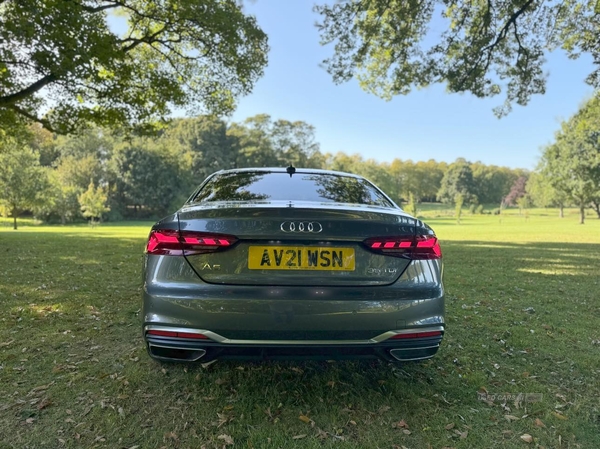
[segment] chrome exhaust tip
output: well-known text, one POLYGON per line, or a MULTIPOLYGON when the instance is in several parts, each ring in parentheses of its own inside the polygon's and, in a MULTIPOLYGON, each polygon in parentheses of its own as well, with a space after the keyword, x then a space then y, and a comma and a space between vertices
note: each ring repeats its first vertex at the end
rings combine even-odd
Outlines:
POLYGON ((162 346, 151 343, 148 343, 148 348, 150 355, 155 358, 166 361, 194 362, 199 360, 206 354, 206 350, 202 349, 194 349, 166 346, 162 346))

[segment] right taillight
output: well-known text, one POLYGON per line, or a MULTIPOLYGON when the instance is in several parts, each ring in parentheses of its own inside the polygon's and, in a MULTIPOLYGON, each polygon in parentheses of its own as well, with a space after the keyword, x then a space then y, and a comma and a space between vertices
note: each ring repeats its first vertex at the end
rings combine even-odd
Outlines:
POLYGON ((236 237, 229 235, 199 232, 193 231, 182 231, 163 229, 151 230, 146 249, 147 254, 180 256, 181 255, 191 255, 218 251, 234 245, 237 241, 236 237))
POLYGON ((364 245, 372 251, 396 257, 400 257, 412 259, 440 259, 442 255, 438 239, 433 235, 418 235, 416 236, 391 236, 370 238, 364 241, 364 245))

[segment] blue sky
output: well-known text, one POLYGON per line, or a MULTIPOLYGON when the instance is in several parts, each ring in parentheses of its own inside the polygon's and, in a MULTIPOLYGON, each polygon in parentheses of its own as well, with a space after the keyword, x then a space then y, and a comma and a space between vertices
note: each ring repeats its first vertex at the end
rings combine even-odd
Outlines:
POLYGON ((491 164, 534 169, 540 154, 540 148, 551 142, 561 120, 570 116, 593 91, 583 80, 592 70, 591 56, 574 61, 559 53, 549 55, 546 70, 550 74, 545 95, 534 97, 526 107, 515 106, 509 116, 499 119, 494 116, 492 108, 502 103, 503 97, 481 100, 467 94, 446 94, 444 86, 440 85, 395 98, 388 102, 362 91, 355 80, 336 86, 327 72, 318 65, 331 54, 332 48, 320 46, 318 32, 314 25, 318 17, 312 10, 313 2, 308 0, 258 0, 244 3, 246 12, 256 16, 259 24, 268 35, 271 49, 265 75, 257 83, 252 94, 241 99, 231 120, 238 121, 259 113, 267 113, 275 119, 302 120, 315 126, 322 152, 360 153, 366 158, 373 158, 381 162, 396 158, 418 160, 433 159, 450 162, 459 157, 491 164))

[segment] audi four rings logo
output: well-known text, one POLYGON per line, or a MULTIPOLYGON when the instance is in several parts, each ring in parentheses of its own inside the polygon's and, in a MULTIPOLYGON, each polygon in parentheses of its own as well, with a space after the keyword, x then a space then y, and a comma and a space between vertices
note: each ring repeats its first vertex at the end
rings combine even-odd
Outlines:
POLYGON ((301 222, 288 221, 281 223, 280 228, 282 232, 289 233, 293 232, 304 233, 320 233, 323 229, 322 225, 318 222, 311 222, 303 221, 301 222))

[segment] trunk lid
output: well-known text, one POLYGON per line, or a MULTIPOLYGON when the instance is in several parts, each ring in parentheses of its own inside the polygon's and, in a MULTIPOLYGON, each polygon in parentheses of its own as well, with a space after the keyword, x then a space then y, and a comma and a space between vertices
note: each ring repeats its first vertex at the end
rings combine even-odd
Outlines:
POLYGON ((202 280, 209 283, 244 285, 309 285, 314 286, 325 285, 348 286, 371 285, 385 285, 395 282, 411 261, 407 259, 377 254, 366 248, 362 242, 369 237, 414 235, 416 220, 400 210, 374 206, 288 201, 273 201, 269 202, 215 202, 185 207, 179 211, 179 227, 182 232, 201 232, 236 236, 238 241, 231 247, 221 251, 202 254, 184 255, 202 280))

